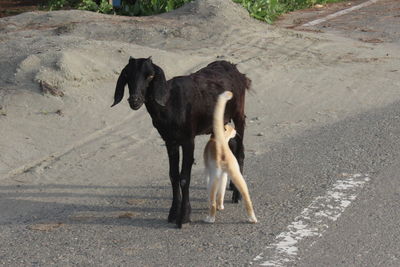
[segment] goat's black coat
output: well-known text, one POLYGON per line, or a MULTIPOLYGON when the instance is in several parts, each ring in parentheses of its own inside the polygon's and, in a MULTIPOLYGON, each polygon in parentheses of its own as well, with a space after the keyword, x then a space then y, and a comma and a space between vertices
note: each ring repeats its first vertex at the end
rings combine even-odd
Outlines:
MULTIPOLYGON (((189 190, 191 170, 193 162, 194 140, 196 135, 205 134, 210 134, 212 130, 213 112, 218 95, 224 91, 232 91, 234 96, 227 104, 225 112, 225 122, 233 120, 238 134, 233 140, 231 147, 237 158, 242 172, 244 156, 243 139, 245 123, 244 106, 246 89, 250 88, 250 80, 237 70, 236 66, 226 61, 216 61, 194 73, 187 76, 179 76, 166 81, 163 70, 152 62, 150 58, 146 59, 136 59, 130 58, 129 62, 122 71, 117 82, 113 106, 119 103, 123 98, 125 85, 128 84, 130 96, 128 101, 132 109, 137 110, 144 103, 151 117, 154 126, 166 143, 170 167, 169 172, 173 190, 173 200, 168 219, 171 222, 175 220, 179 228, 184 223, 189 222, 191 209, 189 201, 189 190), (183 156, 182 169, 179 173, 179 146, 182 146, 183 156)), ((238 192, 234 187, 233 202, 237 202, 240 196, 238 192)))

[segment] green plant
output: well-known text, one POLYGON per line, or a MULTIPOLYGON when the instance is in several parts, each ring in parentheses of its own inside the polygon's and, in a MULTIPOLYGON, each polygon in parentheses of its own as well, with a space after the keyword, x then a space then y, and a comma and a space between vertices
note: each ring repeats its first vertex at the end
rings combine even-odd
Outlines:
POLYGON ((344 1, 342 0, 232 0, 235 2, 240 4, 248 10, 251 16, 257 19, 265 21, 271 23, 280 15, 284 13, 299 9, 310 7, 316 4, 323 4, 344 1))
POLYGON ((66 4, 66 1, 68 0, 49 0, 48 4, 50 12, 51 10, 55 10, 63 8, 66 4))
MULTIPOLYGON (((118 14, 133 16, 145 16, 150 15, 157 14, 170 11, 174 9, 178 8, 184 4, 189 2, 193 0, 126 0, 122 0, 122 7, 114 11, 118 14)), ((101 0, 100 5, 94 0, 48 0, 47 5, 50 10, 54 10, 66 8, 76 8, 81 10, 85 10, 103 13, 112 13, 114 10, 113 6, 109 4, 108 0, 101 0)))
POLYGON ((92 0, 82 0, 82 2, 79 6, 78 8, 79 10, 96 11, 94 12, 98 11, 98 5, 92 0))
POLYGON ((101 13, 109 14, 112 13, 113 9, 113 6, 106 0, 102 0, 98 8, 98 11, 101 13))
POLYGON ((246 8, 249 12, 251 16, 257 19, 265 21, 269 23, 272 23, 273 21, 278 15, 279 14, 283 12, 283 5, 277 0, 233 0, 234 2, 239 3, 246 8))
POLYGON ((132 1, 122 1, 122 6, 121 10, 116 13, 125 15, 134 16, 145 16, 162 13, 170 11, 174 9, 178 8, 184 4, 189 2, 193 0, 136 0, 132 5, 132 1))
POLYGON ((47 2, 47 6, 51 12, 51 10, 57 10, 67 8, 76 8, 82 0, 48 0, 47 2))

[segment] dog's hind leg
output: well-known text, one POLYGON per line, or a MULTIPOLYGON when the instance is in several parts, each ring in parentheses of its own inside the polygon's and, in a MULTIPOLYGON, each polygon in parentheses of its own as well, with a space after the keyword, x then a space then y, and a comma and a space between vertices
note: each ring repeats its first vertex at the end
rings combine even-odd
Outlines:
POLYGON ((224 198, 226 189, 227 179, 228 174, 225 172, 223 172, 218 184, 217 199, 217 209, 220 210, 224 210, 224 198))
POLYGON ((208 216, 204 219, 205 222, 210 223, 214 223, 215 221, 216 212, 217 208, 217 199, 216 199, 218 191, 222 173, 220 169, 218 168, 214 168, 214 169, 210 171, 210 182, 208 187, 209 203, 209 212, 208 216))
POLYGON ((247 185, 241 173, 240 174, 240 169, 238 164, 237 162, 232 160, 233 164, 228 165, 228 171, 233 183, 234 183, 237 188, 242 195, 247 213, 248 221, 252 223, 257 223, 257 221, 253 208, 252 202, 250 198, 250 196, 247 185))

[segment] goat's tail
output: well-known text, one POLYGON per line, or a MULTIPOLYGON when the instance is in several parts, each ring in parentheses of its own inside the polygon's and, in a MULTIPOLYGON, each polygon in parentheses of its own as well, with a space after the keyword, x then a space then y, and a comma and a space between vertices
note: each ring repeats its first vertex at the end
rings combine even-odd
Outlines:
POLYGON ((213 116, 213 130, 216 140, 222 143, 225 142, 224 133, 224 115, 226 103, 233 97, 233 93, 229 91, 226 91, 221 94, 218 97, 213 116))

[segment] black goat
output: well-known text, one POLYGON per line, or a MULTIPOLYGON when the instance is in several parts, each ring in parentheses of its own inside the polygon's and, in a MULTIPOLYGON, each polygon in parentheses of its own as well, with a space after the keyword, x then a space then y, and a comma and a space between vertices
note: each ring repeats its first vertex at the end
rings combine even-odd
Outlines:
MULTIPOLYGON (((166 144, 169 160, 169 172, 173 193, 173 199, 168 218, 168 222, 175 222, 180 229, 182 224, 190 221, 191 206, 189 200, 189 189, 192 165, 194 161, 194 140, 196 135, 211 133, 214 107, 219 94, 227 90, 233 92, 233 99, 227 104, 225 112, 225 122, 233 120, 238 135, 229 144, 239 163, 241 171, 243 171, 244 151, 243 141, 245 122, 244 106, 246 89, 249 89, 251 81, 243 74, 238 71, 235 65, 225 61, 217 61, 210 63, 207 67, 187 76, 179 76, 166 81, 163 70, 152 62, 151 58, 143 58, 135 59, 131 57, 119 76, 116 87, 113 106, 119 103, 123 98, 125 85, 128 84, 130 94, 128 101, 132 110, 138 110, 144 102, 153 124, 166 144), (180 148, 181 145, 183 153, 183 159, 181 172, 179 172, 180 148)), ((233 188, 232 202, 238 202, 240 195, 236 188, 233 188)))

